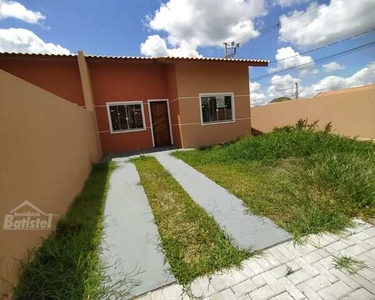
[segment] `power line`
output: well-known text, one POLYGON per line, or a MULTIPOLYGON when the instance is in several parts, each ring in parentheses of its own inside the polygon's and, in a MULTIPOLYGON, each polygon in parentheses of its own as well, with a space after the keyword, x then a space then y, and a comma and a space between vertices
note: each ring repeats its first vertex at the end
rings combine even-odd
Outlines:
POLYGON ((327 45, 323 46, 310 50, 304 52, 291 56, 282 59, 270 61, 269 65, 270 64, 274 64, 279 62, 282 61, 296 57, 314 52, 331 46, 347 41, 369 33, 375 31, 375 27, 373 28, 365 31, 350 37, 334 42, 327 45))
POLYGON ((253 77, 253 81, 262 79, 278 74, 297 69, 317 63, 332 59, 333 58, 344 56, 364 49, 375 45, 375 41, 356 47, 328 56, 319 59, 312 62, 307 63, 299 65, 282 70, 274 72, 261 76, 254 78, 253 77))

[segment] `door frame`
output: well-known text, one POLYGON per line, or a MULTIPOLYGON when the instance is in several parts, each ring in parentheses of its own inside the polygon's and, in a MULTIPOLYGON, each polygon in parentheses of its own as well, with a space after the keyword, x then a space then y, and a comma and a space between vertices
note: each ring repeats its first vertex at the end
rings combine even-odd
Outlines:
POLYGON ((170 114, 169 99, 149 99, 148 102, 149 117, 150 121, 151 135, 153 147, 155 147, 154 134, 153 128, 153 124, 151 108, 151 102, 160 102, 165 101, 167 104, 167 108, 169 125, 170 135, 171 145, 173 145, 174 144, 172 130, 171 118, 170 114))

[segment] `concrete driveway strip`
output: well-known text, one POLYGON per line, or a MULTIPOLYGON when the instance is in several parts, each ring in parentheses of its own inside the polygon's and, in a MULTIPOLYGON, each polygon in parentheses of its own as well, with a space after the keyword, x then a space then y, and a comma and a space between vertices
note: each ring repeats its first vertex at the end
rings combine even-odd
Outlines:
POLYGON ((211 180, 204 175, 185 163, 181 160, 175 158, 164 152, 165 153, 157 153, 153 154, 158 160, 171 174, 191 197, 194 201, 207 211, 211 215, 227 234, 229 234, 240 247, 245 248, 250 248, 253 250, 260 250, 292 238, 286 231, 275 225, 272 221, 267 218, 259 217, 247 212, 243 204, 242 200, 229 193, 228 191, 211 180))
POLYGON ((133 279, 139 281, 140 285, 133 289, 133 295, 138 295, 176 281, 174 277, 170 272, 164 256, 157 246, 160 239, 157 227, 143 187, 139 184, 140 180, 138 173, 134 164, 127 162, 118 162, 119 167, 112 174, 105 209, 105 235, 103 240, 104 256, 110 266, 107 271, 113 281, 121 279, 128 275, 133 279))

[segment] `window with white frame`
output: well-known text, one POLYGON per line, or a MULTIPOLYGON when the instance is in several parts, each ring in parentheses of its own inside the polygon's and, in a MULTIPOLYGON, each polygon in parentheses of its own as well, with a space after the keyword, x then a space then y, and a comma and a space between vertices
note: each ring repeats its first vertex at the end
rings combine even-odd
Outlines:
POLYGON ((200 94, 200 104, 201 108, 202 124, 226 122, 234 121, 234 115, 233 94, 231 93, 225 94, 219 93, 221 94, 200 94))
POLYGON ((134 102, 123 102, 107 103, 107 107, 110 125, 111 132, 115 133, 118 132, 134 131, 141 130, 145 129, 144 116, 143 105, 142 101, 138 101, 134 102))

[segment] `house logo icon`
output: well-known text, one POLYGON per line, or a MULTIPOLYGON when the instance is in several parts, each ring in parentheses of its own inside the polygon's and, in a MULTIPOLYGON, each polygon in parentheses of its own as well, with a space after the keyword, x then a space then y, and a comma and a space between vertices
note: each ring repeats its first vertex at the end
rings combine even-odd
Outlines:
POLYGON ((53 217, 58 217, 58 215, 50 213, 45 213, 37 207, 30 202, 26 200, 11 211, 7 214, 5 214, 4 219, 3 230, 51 230, 52 228, 53 217))

